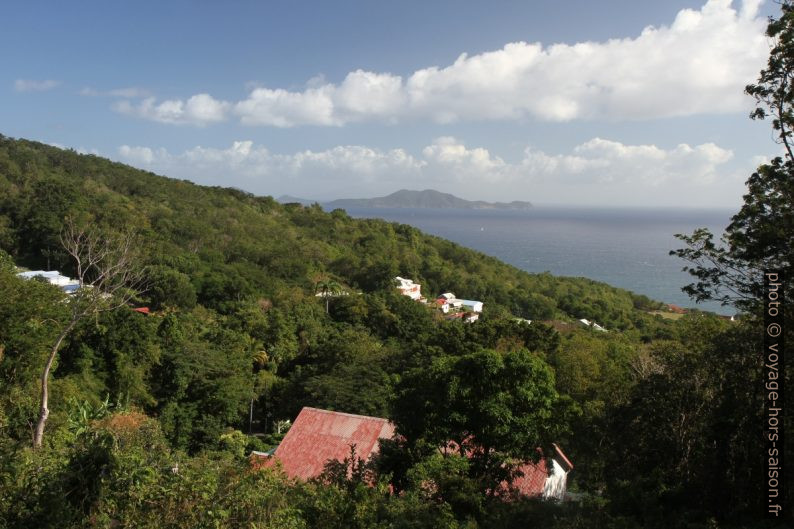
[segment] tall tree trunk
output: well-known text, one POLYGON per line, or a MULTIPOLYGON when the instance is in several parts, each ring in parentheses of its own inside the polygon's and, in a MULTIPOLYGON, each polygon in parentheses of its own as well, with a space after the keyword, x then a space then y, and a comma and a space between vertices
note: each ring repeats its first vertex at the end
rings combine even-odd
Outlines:
POLYGON ((62 331, 53 345, 47 362, 41 377, 41 394, 40 411, 39 416, 34 433, 33 442, 34 448, 41 448, 45 426, 49 415, 48 402, 48 380, 50 371, 56 355, 62 343, 65 338, 75 325, 77 321, 73 319, 62 331))
POLYGON ((249 435, 252 434, 252 429, 253 413, 254 401, 254 397, 251 397, 250 401, 249 414, 249 435))

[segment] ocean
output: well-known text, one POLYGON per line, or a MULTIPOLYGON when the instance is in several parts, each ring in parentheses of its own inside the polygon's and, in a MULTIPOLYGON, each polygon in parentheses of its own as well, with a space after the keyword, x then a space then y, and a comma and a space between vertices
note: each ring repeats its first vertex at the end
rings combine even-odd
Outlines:
POLYGON ((528 272, 537 273, 547 271, 556 276, 586 277, 635 292, 663 302, 725 314, 733 314, 733 309, 714 303, 694 304, 680 288, 691 282, 689 274, 682 271, 685 262, 669 254, 670 250, 684 247, 673 235, 677 233, 691 234, 695 228, 708 227, 718 238, 736 211, 711 209, 633 208, 608 209, 603 208, 537 206, 525 211, 392 208, 348 208, 346 212, 353 217, 379 218, 411 225, 427 233, 439 236, 490 255, 528 272))

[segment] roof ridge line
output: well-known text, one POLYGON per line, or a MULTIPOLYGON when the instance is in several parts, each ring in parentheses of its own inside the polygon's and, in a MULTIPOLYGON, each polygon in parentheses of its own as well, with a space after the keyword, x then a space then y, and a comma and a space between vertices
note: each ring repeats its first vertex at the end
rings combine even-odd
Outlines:
POLYGON ((307 406, 304 406, 301 411, 304 409, 310 410, 327 414, 332 414, 341 415, 358 418, 369 419, 390 423, 389 419, 378 417, 363 415, 349 413, 330 410, 326 410, 307 406))

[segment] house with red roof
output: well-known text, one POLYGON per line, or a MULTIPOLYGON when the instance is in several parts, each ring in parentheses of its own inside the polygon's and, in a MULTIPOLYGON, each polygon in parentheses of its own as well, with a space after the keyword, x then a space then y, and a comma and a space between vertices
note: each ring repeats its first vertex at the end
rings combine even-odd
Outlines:
MULTIPOLYGON (((517 467, 518 474, 513 478, 512 483, 502 482, 496 495, 509 495, 516 492, 521 496, 561 500, 565 499, 567 488, 567 474, 573 469, 573 465, 558 445, 552 443, 552 453, 545 457, 542 448, 536 448, 539 458, 537 462, 527 461, 517 467)), ((481 451, 477 444, 468 439, 463 443, 463 450, 461 450, 460 445, 453 441, 448 442, 441 450, 444 454, 452 453, 460 454, 468 458, 481 451)))
POLYGON ((567 474, 573 469, 573 465, 557 444, 553 444, 553 453, 548 457, 542 458, 536 463, 526 463, 518 468, 522 474, 513 480, 512 485, 522 496, 541 496, 545 499, 554 499, 561 500, 565 497, 567 482, 567 474))
POLYGON ((254 466, 269 466, 278 460, 287 476, 293 478, 308 479, 321 475, 328 460, 342 461, 350 455, 351 445, 355 445, 356 455, 364 462, 378 452, 380 439, 391 439, 395 431, 394 425, 386 419, 304 407, 283 439, 272 455, 254 454, 254 466))
MULTIPOLYGON (((272 466, 278 460, 287 476, 306 480, 320 475, 329 460, 341 461, 350 456, 351 445, 355 446, 357 456, 365 462, 378 453, 380 439, 392 439, 395 434, 395 425, 386 419, 304 407, 280 444, 272 453, 252 453, 252 465, 258 468, 272 466)), ((520 476, 513 480, 512 487, 524 496, 563 499, 566 491, 566 476, 574 466, 557 445, 553 445, 554 452, 547 457, 541 457, 537 463, 527 462, 519 467, 520 476)), ((447 449, 454 449, 454 442, 447 449)))
POLYGON ((685 314, 689 311, 683 308, 674 304, 668 304, 667 306, 669 311, 676 314, 685 314))

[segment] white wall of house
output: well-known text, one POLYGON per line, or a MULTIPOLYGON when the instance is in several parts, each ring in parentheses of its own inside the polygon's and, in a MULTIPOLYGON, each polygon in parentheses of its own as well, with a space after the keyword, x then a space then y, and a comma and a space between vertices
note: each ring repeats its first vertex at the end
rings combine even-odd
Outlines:
POLYGON ((544 499, 550 499, 563 500, 566 492, 567 484, 567 473, 561 465, 556 460, 552 458, 552 473, 547 477, 542 495, 544 499))
POLYGON ((409 297, 414 300, 418 300, 422 297, 421 294, 421 285, 413 282, 411 279, 407 279, 398 276, 394 279, 399 283, 397 287, 401 294, 409 297))
POLYGON ((51 284, 59 287, 68 294, 73 294, 80 286, 79 281, 60 274, 60 271, 50 271, 37 270, 33 271, 18 272, 17 276, 25 279, 32 279, 38 277, 44 278, 46 280, 51 284))
POLYGON ((468 308, 475 312, 482 312, 483 308, 483 304, 481 301, 467 300, 460 300, 463 306, 468 308))

